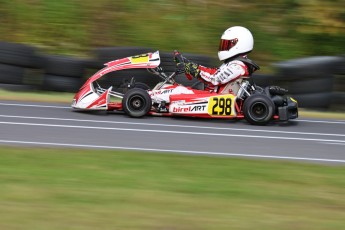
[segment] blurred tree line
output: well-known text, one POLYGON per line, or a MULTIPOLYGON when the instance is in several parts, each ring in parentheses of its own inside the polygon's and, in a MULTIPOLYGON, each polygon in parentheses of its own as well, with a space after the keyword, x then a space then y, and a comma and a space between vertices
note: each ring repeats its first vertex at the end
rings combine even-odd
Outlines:
POLYGON ((242 1, 232 0, 152 0, 148 1, 134 0, 29 0, 0 0, 0 41, 6 41, 33 44, 42 48, 46 52, 82 56, 88 56, 92 48, 103 46, 142 46, 165 51, 170 51, 177 49, 183 52, 202 54, 217 57, 219 39, 223 31, 230 26, 239 25, 245 26, 251 30, 255 39, 255 48, 251 57, 261 65, 292 58, 317 55, 337 55, 345 53, 345 17, 345 0, 263 0, 259 1, 253 0, 242 1))

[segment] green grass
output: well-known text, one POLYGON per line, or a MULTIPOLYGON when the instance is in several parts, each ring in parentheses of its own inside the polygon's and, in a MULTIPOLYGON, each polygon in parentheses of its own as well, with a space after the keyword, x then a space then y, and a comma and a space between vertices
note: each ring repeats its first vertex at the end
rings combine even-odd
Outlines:
POLYGON ((230 158, 166 154, 140 153, 120 151, 35 148, 1 147, 0 159, 0 229, 60 229, 184 229, 261 229, 266 230, 275 229, 345 229, 345 168, 340 166, 332 166, 292 163, 276 161, 246 160, 230 158))
POLYGON ((0 89, 0 100, 6 100, 21 101, 42 102, 48 102, 67 103, 71 103, 73 98, 75 94, 73 93, 50 92, 46 91, 31 91, 33 92, 27 91, 10 91, 2 89, 0 89))
MULTIPOLYGON (((93 0, 76 1, 60 0, 14 0, 10 1, 0 0, 0 40, 7 41, 33 44, 41 48, 44 52, 89 57, 93 48, 103 46, 143 46, 161 50, 170 51, 177 49, 184 53, 206 54, 216 58, 219 39, 224 30, 231 26, 240 25, 250 28, 256 41, 254 51, 250 56, 262 66, 268 66, 272 62, 307 56, 330 55, 341 55, 344 38, 344 14, 341 6, 343 0, 323 1, 319 0, 309 1, 281 0, 271 1, 228 1, 220 0, 184 1, 152 0, 144 3, 140 0, 125 0, 121 1, 93 0)), ((262 68, 262 71, 273 71, 268 68, 262 68)))

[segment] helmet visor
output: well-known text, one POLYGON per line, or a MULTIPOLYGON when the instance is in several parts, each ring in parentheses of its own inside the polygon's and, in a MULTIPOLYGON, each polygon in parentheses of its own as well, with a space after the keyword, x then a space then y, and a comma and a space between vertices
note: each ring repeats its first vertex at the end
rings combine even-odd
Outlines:
POLYGON ((220 42, 219 47, 219 51, 227 51, 229 50, 237 44, 238 40, 236 37, 235 39, 229 40, 221 39, 220 42))

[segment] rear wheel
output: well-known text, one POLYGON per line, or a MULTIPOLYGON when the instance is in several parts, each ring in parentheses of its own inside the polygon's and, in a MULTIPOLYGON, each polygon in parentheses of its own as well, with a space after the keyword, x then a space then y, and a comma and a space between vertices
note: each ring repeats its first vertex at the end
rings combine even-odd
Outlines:
POLYGON ((275 110, 275 106, 273 102, 268 96, 261 94, 253 94, 253 95, 247 98, 244 103, 243 110, 245 118, 248 122, 254 125, 266 125, 273 117, 275 110))
POLYGON ((131 117, 141 117, 146 115, 150 110, 152 105, 152 101, 150 96, 149 95, 144 89, 138 88, 134 88, 129 90, 128 90, 126 94, 124 96, 122 102, 123 109, 125 113, 131 117))

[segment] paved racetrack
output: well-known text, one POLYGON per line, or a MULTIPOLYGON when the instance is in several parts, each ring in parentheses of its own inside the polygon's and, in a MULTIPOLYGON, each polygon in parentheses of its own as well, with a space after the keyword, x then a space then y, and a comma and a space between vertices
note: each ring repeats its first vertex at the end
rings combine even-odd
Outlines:
POLYGON ((169 152, 175 152, 187 154, 201 154, 255 158, 305 161, 313 162, 345 164, 345 121, 327 120, 316 120, 301 118, 287 123, 264 126, 253 126, 244 121, 157 117, 150 116, 139 119, 130 118, 121 113, 109 112, 95 112, 91 113, 73 111, 67 104, 53 104, 41 103, 0 101, 0 144, 6 145, 44 146, 90 148, 117 149, 169 152))

